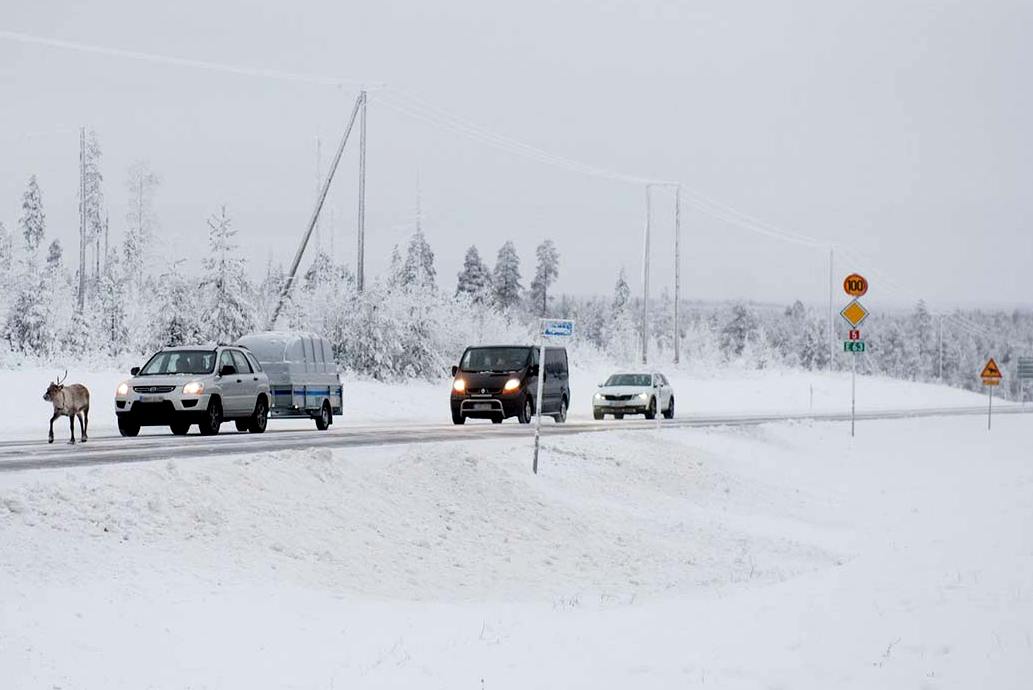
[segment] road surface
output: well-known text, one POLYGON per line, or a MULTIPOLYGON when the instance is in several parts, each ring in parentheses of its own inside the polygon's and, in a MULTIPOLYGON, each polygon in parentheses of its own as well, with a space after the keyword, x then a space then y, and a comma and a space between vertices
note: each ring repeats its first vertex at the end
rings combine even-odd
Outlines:
MULTIPOLYGON (((9 441, 0 443, 0 472, 21 471, 224 455, 247 454, 291 449, 360 447, 399 444, 414 444, 500 438, 532 438, 534 425, 519 425, 513 420, 501 425, 472 423, 462 426, 439 424, 415 424, 387 426, 351 426, 339 420, 329 431, 301 430, 276 430, 274 421, 265 434, 236 433, 232 424, 223 426, 223 434, 205 437, 194 434, 182 437, 165 434, 126 438, 111 436, 91 438, 88 443, 71 445, 59 439, 49 445, 44 438, 39 441, 9 441)), ((731 426, 745 426, 790 420, 849 421, 849 411, 789 414, 695 415, 661 421, 665 428, 731 426)), ((543 420, 543 439, 563 435, 655 428, 655 421, 627 420, 569 421, 562 425, 543 420)), ((967 407, 907 409, 857 412, 857 421, 921 417, 986 415, 986 407, 967 407)), ((995 410, 995 414, 1017 414, 1033 412, 1033 408, 1014 406, 995 410)))

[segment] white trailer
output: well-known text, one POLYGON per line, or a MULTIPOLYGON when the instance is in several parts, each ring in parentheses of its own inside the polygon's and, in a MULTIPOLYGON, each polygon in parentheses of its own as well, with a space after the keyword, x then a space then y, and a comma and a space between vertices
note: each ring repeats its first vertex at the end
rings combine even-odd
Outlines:
POLYGON ((333 423, 333 415, 342 415, 343 389, 330 344, 326 339, 314 333, 296 332, 263 332, 244 336, 235 343, 248 349, 258 361, 268 377, 272 401, 269 412, 271 418, 313 418, 318 429, 325 430, 333 423))

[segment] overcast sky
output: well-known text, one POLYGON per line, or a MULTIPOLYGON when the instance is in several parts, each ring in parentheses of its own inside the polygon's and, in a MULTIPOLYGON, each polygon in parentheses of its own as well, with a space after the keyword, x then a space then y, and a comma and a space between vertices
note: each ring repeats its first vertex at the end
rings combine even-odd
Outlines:
MULTIPOLYGON (((382 272, 394 243, 404 243, 413 228, 419 179, 424 229, 438 257, 439 285, 451 291, 465 248, 474 242, 491 262, 504 240, 515 240, 529 284, 536 244, 551 236, 562 254, 558 290, 577 293, 610 292, 618 269, 625 267, 636 294, 640 291, 645 192, 641 185, 544 165, 396 109, 413 95, 489 130, 568 158, 635 177, 680 181, 690 190, 782 228, 865 252, 865 258, 837 262, 837 280, 853 269, 869 274, 872 302, 901 303, 924 297, 935 306, 1033 304, 1026 278, 1033 259, 1033 127, 1031 2, 854 2, 678 1, 365 2, 181 0, 169 3, 4 0, 0 30, 203 61, 356 80, 335 86, 187 68, 0 39, 0 220, 15 231, 26 178, 39 175, 51 234, 61 238, 70 257, 77 252, 78 126, 98 130, 113 234, 120 239, 125 225, 125 170, 134 159, 146 159, 163 179, 156 203, 165 248, 156 263, 177 254, 197 261, 204 253, 207 216, 226 203, 245 255, 257 266, 292 255, 315 199, 318 136, 325 169, 358 91, 355 82, 384 82, 389 88, 371 92, 368 129, 367 270, 382 272)), ((766 238, 685 205, 683 212, 683 295, 692 299, 827 300, 827 250, 766 238)), ((350 143, 332 193, 320 240, 343 260, 355 263, 357 138, 350 143)), ((654 207, 654 290, 673 282, 673 197, 658 189, 654 207)))

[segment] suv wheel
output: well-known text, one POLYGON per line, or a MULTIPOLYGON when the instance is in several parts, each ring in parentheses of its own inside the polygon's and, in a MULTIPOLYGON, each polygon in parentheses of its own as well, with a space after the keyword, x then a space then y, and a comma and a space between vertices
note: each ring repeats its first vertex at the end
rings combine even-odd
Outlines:
POLYGON ((531 422, 534 415, 534 406, 531 398, 529 395, 525 397, 524 403, 518 416, 518 419, 521 424, 528 424, 531 422))
POLYGON ((567 417, 568 403, 565 397, 562 400, 560 409, 559 413, 553 416, 556 423, 564 423, 567 417))
POLYGON ((175 421, 170 424, 170 428, 171 432, 175 435, 181 436, 187 434, 191 425, 189 422, 183 421, 175 421))
POLYGON ((263 433, 266 429, 268 418, 268 405, 264 397, 260 397, 256 403, 256 407, 251 417, 247 422, 246 427, 249 432, 254 433, 263 433))
POLYGON ((120 416, 118 419, 118 429, 122 437, 136 437, 141 429, 140 424, 131 421, 120 416))
POLYGON ((328 402, 324 401, 319 413, 315 420, 317 429, 321 431, 324 431, 328 429, 332 422, 332 412, 328 402))
POLYGON ((675 400, 672 394, 669 404, 668 408, 664 411, 663 415, 665 419, 673 419, 675 414, 675 400))
POLYGON ((213 398, 205 411, 198 424, 201 435, 214 435, 218 434, 222 421, 222 410, 221 403, 217 398, 213 398))

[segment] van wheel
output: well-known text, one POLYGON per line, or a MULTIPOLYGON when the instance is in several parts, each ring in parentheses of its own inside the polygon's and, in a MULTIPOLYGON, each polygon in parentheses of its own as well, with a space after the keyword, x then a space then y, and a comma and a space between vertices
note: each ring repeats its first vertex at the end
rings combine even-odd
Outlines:
POLYGON ((500 416, 493 416, 490 421, 494 424, 499 424, 503 423, 504 419, 504 417, 500 416))
POLYGON ((186 435, 188 432, 191 425, 189 422, 181 421, 177 421, 170 424, 170 429, 173 434, 179 436, 186 435))
POLYGON ((561 403, 560 412, 553 416, 554 420, 558 423, 564 423, 567 417, 568 403, 566 398, 564 397, 561 403))
POLYGON ((518 416, 518 419, 521 424, 529 424, 534 416, 534 407, 533 402, 530 396, 526 396, 524 403, 518 416))
POLYGON ((665 419, 673 419, 675 414, 675 400, 672 395, 668 408, 664 411, 663 415, 665 419))
POLYGON ((454 425, 462 425, 466 422, 466 417, 460 412, 452 411, 452 421, 454 425))
POLYGON ((216 398, 211 400, 204 414, 201 418, 198 424, 201 435, 214 435, 218 434, 222 421, 222 408, 219 400, 216 398))
POLYGON ((624 417, 624 413, 615 413, 613 417, 617 420, 622 420, 624 417))
POLYGON ((260 397, 256 403, 256 407, 251 417, 245 422, 246 430, 252 433, 262 433, 266 430, 268 418, 268 405, 264 397, 260 397))
POLYGON ((319 415, 315 419, 317 430, 324 431, 328 429, 332 422, 332 414, 330 406, 328 402, 324 401, 323 406, 321 407, 319 415))
POLYGON ((141 429, 140 424, 133 422, 122 417, 118 417, 118 428, 122 437, 136 437, 141 429))

